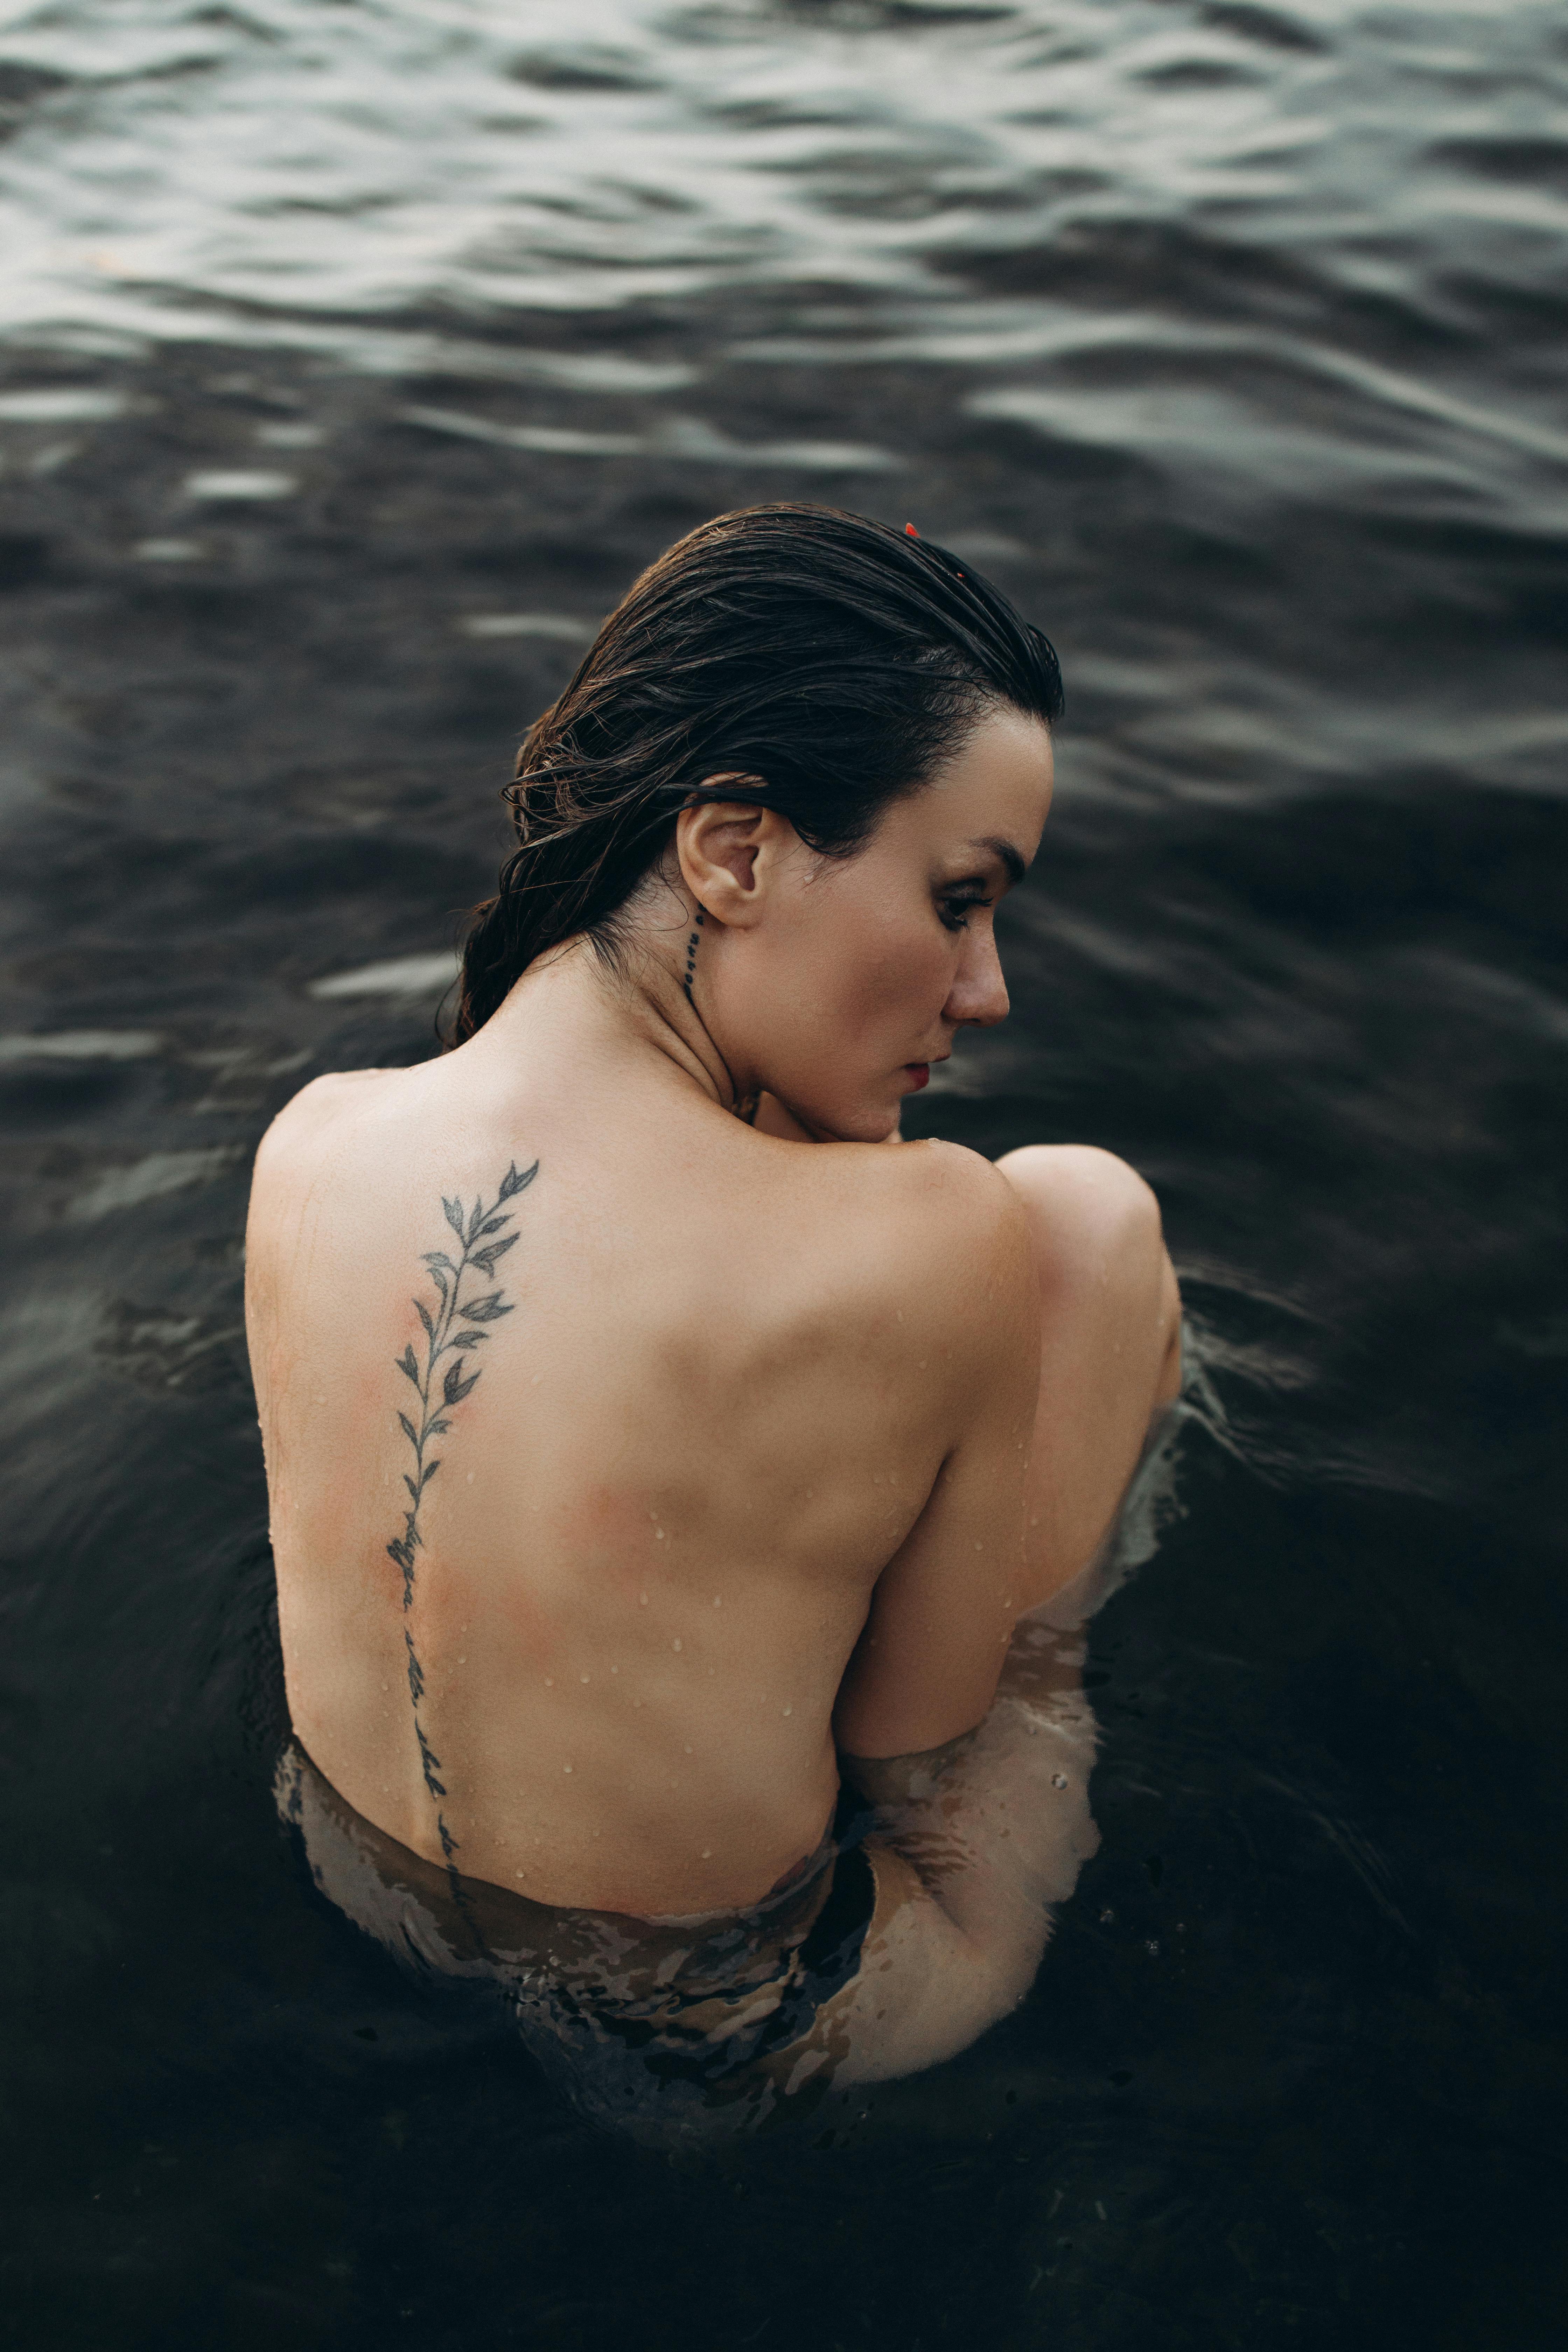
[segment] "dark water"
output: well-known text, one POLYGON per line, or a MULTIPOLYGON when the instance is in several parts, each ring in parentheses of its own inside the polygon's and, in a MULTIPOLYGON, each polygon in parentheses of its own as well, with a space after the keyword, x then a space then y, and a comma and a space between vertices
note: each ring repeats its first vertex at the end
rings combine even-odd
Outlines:
POLYGON ((1561 2340, 1564 1811, 1563 984, 1568 34, 1556 6, 1107 0, 638 5, 636 0, 269 0, 246 8, 62 3, 0 11, 0 390, 8 1001, 0 1053, 10 1251, 5 1274, 5 2312, 18 2345, 893 2348, 1528 2347, 1561 2340), (1090 1675, 1106 1736, 1092 1797, 1103 1836, 1025 2010, 952 2066, 878 2095, 861 2123, 686 2165, 595 2137, 508 2047, 428 2012, 301 1881, 267 1795, 281 1722, 260 1459, 241 1354, 239 1242, 248 1152, 270 1111, 315 1070, 424 1054, 455 913, 488 887, 510 746, 637 565, 707 513, 773 495, 826 497, 937 535, 988 568, 1060 645, 1070 699, 1047 853, 1006 920, 1016 1011, 918 1117, 990 1152, 1034 1137, 1106 1142, 1158 1185, 1207 1381, 1184 1433, 1179 1518, 1094 1626, 1090 1675))

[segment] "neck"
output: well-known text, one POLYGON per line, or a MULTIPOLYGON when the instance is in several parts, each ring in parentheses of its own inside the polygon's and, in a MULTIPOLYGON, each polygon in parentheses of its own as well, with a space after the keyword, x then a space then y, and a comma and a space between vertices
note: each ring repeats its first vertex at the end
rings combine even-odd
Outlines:
POLYGON ((553 1046, 579 1067, 630 1058, 657 1074, 661 1070, 684 1088, 694 1088, 726 1111, 744 1111, 749 1106, 700 1011, 700 978, 692 992, 685 983, 687 946, 695 923, 689 918, 677 935, 679 952, 658 932, 650 938, 640 925, 626 942, 618 969, 606 969, 585 939, 578 938, 543 957, 524 973, 472 1043, 511 1055, 527 1036, 529 1051, 553 1046))

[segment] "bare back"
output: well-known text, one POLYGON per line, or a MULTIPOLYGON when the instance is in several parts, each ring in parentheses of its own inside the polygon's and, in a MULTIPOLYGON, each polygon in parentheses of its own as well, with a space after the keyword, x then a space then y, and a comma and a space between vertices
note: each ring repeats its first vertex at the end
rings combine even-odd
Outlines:
POLYGON ((481 1036, 458 1054, 416 1068, 321 1080, 282 1115, 258 1155, 247 1248, 248 1328, 268 1469, 289 1701, 297 1732, 323 1773, 358 1811, 408 1847, 546 1902, 658 1916, 754 1902, 819 1844, 837 1790, 833 1715, 847 1667, 853 1743, 884 1754, 931 1745, 975 1721, 989 1699, 1016 1608, 1025 1460, 1039 1361, 1027 1236, 1005 1181, 951 1147, 800 1146, 755 1134, 688 1086, 569 1049, 509 1058, 481 1036))

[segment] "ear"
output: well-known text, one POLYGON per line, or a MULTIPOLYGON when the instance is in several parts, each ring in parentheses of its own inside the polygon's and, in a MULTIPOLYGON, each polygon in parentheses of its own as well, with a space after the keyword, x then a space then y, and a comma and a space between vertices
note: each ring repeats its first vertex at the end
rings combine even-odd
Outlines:
MULTIPOLYGON (((707 802, 683 809, 677 819, 676 845, 681 876, 692 896, 710 917, 732 928, 751 928, 759 921, 780 863, 800 842, 793 824, 775 812, 744 803, 707 802)), ((743 780, 721 776, 714 782, 743 780)))

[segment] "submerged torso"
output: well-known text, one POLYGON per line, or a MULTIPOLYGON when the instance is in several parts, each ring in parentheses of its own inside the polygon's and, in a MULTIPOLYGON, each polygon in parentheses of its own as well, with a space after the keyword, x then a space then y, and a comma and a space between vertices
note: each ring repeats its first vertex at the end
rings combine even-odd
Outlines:
POLYGON ((942 1146, 812 1148, 756 1135, 697 1093, 551 1055, 487 1057, 473 1048, 416 1068, 326 1081, 288 1112, 260 1158, 247 1252, 251 1345, 267 1450, 289 1705, 300 1738, 328 1780, 370 1821, 416 1853, 544 1902, 656 1916, 754 1903, 819 1845, 837 1786, 830 1715, 878 1576, 921 1512, 945 1454, 941 1282, 910 1284, 900 1211, 941 1173, 942 1146))

